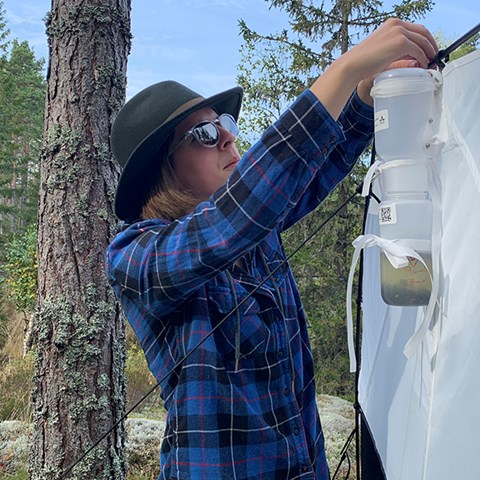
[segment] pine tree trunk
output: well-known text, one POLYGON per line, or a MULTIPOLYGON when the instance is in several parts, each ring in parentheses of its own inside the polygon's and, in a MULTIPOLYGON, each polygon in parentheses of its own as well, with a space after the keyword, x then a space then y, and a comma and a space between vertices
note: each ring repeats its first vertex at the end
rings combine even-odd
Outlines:
POLYGON ((53 0, 47 23, 50 51, 44 133, 41 161, 38 244, 39 290, 38 306, 34 329, 34 337, 37 353, 33 390, 34 434, 29 477, 34 480, 63 478, 92 480, 125 478, 124 447, 124 425, 119 425, 96 449, 64 478, 62 474, 124 414, 124 331, 121 317, 104 272, 104 257, 106 248, 116 226, 111 207, 119 170, 112 157, 109 147, 109 134, 112 121, 125 97, 126 67, 130 44, 130 0, 53 0))

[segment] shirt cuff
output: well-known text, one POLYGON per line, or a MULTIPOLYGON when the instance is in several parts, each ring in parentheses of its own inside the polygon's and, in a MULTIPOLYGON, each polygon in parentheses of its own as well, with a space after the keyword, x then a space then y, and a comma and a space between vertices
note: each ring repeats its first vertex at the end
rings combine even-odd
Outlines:
POLYGON ((350 123, 356 126, 356 130, 363 133, 367 136, 372 135, 373 128, 374 108, 361 100, 358 94, 357 90, 355 90, 344 109, 339 119, 343 126, 345 123, 341 120, 344 118, 348 118, 350 123))

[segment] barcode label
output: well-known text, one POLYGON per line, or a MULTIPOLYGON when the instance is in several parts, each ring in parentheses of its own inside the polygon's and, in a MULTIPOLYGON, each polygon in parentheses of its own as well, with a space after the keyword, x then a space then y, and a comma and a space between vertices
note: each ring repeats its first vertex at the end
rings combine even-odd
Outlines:
POLYGON ((388 111, 389 110, 386 109, 375 112, 375 121, 374 126, 375 124, 374 131, 377 132, 389 128, 389 118, 388 111))
POLYGON ((393 224, 397 223, 396 206, 395 204, 389 204, 387 205, 381 205, 379 208, 379 225, 393 224))

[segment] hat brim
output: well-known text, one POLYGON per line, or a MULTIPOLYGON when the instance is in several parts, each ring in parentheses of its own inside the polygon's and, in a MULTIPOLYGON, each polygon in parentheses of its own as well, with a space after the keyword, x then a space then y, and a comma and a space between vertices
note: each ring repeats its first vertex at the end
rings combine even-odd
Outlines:
POLYGON ((129 158, 124 167, 120 177, 116 192, 114 207, 115 213, 120 220, 133 221, 138 220, 142 206, 151 187, 152 168, 159 168, 153 164, 162 146, 169 136, 180 122, 195 111, 208 107, 214 108, 218 113, 229 113, 237 120, 240 111, 243 93, 241 87, 235 87, 203 100, 186 110, 155 130, 138 145, 129 158))

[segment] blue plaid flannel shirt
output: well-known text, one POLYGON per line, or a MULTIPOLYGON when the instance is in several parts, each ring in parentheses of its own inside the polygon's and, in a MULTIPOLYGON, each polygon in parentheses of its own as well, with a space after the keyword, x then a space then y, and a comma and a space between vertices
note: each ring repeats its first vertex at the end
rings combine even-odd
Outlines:
POLYGON ((267 480, 306 479, 325 480, 329 478, 322 431, 315 398, 314 371, 304 310, 281 244, 280 233, 314 209, 349 171, 372 138, 372 109, 361 102, 355 92, 336 123, 310 91, 305 91, 244 156, 226 184, 192 213, 171 223, 158 219, 131 224, 118 234, 107 251, 107 269, 111 283, 127 317, 141 344, 151 370, 161 385, 161 394, 167 410, 167 424, 160 455, 161 472, 158 479, 179 480, 267 480), (244 258, 248 272, 233 265, 240 258, 244 258), (274 275, 259 289, 258 284, 274 270, 274 275), (240 308, 222 323, 225 316, 238 304, 240 308), (170 371, 188 352, 192 352, 180 366, 170 371), (194 348, 216 327, 215 332, 198 348, 194 348))

